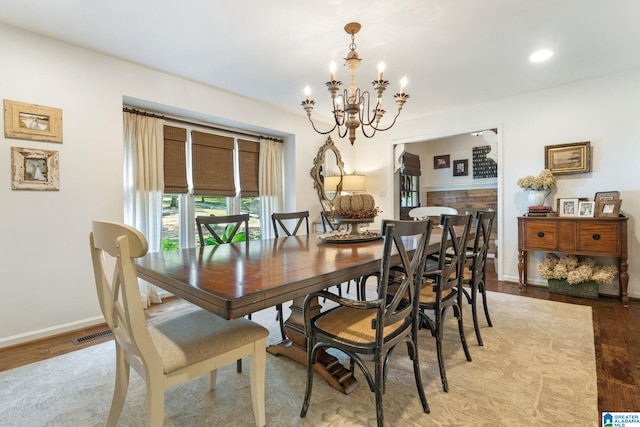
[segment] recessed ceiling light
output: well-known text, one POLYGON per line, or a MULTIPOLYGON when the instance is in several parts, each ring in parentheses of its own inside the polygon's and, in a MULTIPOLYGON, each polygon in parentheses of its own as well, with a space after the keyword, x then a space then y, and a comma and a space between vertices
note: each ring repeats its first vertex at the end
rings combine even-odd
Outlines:
POLYGON ((547 60, 553 56, 553 52, 550 50, 546 49, 542 49, 535 52, 530 56, 529 60, 532 62, 542 62, 547 60))

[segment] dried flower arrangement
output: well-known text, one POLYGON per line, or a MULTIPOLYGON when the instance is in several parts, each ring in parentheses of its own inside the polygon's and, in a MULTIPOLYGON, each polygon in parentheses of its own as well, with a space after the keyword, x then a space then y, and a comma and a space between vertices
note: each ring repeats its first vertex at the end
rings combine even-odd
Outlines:
POLYGON ((554 188, 557 184, 557 179, 549 169, 543 169, 537 177, 529 176, 522 178, 517 179, 517 185, 522 188, 526 190, 534 190, 538 191, 545 190, 550 190, 554 188))
POLYGON ((611 284, 617 272, 617 268, 612 265, 605 265, 597 264, 594 258, 571 255, 563 255, 559 257, 555 254, 549 252, 542 260, 538 266, 538 271, 541 277, 545 279, 559 279, 566 280, 568 284, 573 285, 588 281, 594 281, 600 284, 611 284))

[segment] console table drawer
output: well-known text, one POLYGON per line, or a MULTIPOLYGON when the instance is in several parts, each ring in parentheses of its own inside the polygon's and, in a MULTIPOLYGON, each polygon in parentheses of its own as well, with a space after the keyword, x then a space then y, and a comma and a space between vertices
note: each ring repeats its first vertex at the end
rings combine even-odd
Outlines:
POLYGON ((619 230, 617 223, 609 224, 578 224, 577 243, 577 250, 595 253, 601 252, 608 255, 620 253, 619 230))
POLYGON ((524 247, 531 248, 536 248, 540 250, 548 250, 552 251, 558 249, 558 227, 557 223, 551 223, 547 221, 528 221, 527 226, 524 232, 524 247))

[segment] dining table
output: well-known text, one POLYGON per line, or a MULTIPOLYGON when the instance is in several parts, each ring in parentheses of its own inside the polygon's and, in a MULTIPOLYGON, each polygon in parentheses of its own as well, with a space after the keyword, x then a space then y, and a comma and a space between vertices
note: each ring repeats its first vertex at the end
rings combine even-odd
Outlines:
MULTIPOLYGON (((150 253, 136 260, 138 277, 200 307, 227 319, 234 319, 292 300, 291 313, 284 325, 286 335, 285 339, 268 347, 267 351, 274 355, 284 355, 304 365, 307 361, 305 328, 302 309, 304 297, 311 293, 374 273, 379 270, 383 251, 383 240, 372 238, 352 241, 330 242, 315 234, 300 236, 292 236, 150 253)), ((358 383, 349 370, 339 363, 338 358, 322 351, 314 368, 332 387, 347 394, 357 388, 358 383)), ((437 253, 440 246, 439 227, 434 227, 428 249, 429 253, 437 253)), ((405 243, 410 252, 417 246, 417 238, 408 237, 405 243)), ((311 307, 312 312, 319 313, 323 306, 317 300, 311 307)), ((391 256, 399 263, 399 256, 394 252, 391 256)))

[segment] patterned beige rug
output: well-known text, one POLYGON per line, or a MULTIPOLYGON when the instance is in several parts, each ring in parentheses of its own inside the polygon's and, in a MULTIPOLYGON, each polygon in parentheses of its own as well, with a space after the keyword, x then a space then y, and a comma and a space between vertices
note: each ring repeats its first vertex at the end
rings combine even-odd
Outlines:
MULTIPOLYGON (((454 319, 449 317, 445 349, 450 392, 443 392, 439 377, 433 339, 425 330, 420 352, 424 384, 432 414, 423 414, 415 386, 411 365, 403 349, 399 349, 392 362, 384 403, 386 425, 392 426, 532 426, 537 425, 598 426, 597 390, 591 308, 497 293, 489 293, 493 328, 489 328, 481 317, 484 347, 477 347, 469 313, 465 311, 472 362, 466 362, 460 345, 454 319)), ((114 344, 110 342, 5 372, 0 373, 0 426, 104 426, 111 400, 114 374, 114 344)), ((267 354, 267 426, 375 426, 374 396, 368 389, 360 372, 356 376, 364 382, 351 395, 344 395, 331 388, 317 375, 307 419, 298 418, 306 383, 305 368, 283 357, 277 357, 267 354)), ((236 374, 234 364, 219 372, 217 390, 208 393, 204 377, 166 392, 165 426, 254 426, 250 400, 247 365, 243 374, 236 374)), ((144 426, 146 408, 144 381, 133 372, 120 426, 144 426)), ((269 327, 271 342, 277 341, 279 335, 273 309, 254 314, 254 319, 269 327)))

